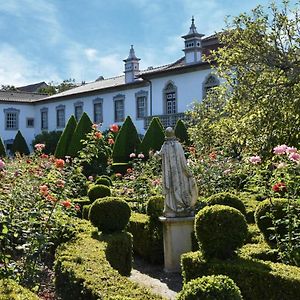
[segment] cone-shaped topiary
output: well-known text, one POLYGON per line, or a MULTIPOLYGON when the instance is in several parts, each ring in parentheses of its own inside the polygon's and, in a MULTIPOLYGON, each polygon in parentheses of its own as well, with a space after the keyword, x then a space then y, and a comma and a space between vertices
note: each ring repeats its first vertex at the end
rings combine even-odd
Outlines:
POLYGON ((98 185, 93 185, 88 191, 88 196, 91 202, 93 202, 97 199, 99 198, 103 198, 111 195, 111 192, 109 187, 105 185, 101 185, 102 184, 98 185))
POLYGON ((124 230, 128 223, 131 213, 130 207, 125 201, 118 198, 112 197, 108 197, 96 200, 91 206, 89 212, 89 219, 92 223, 97 228, 104 233, 109 233, 124 230))
POLYGON ((74 116, 72 115, 69 119, 67 124, 59 140, 54 154, 56 158, 63 158, 68 155, 69 155, 68 150, 68 149, 70 142, 72 139, 75 129, 77 125, 77 122, 74 116))
POLYGON ((211 205, 216 205, 216 204, 229 206, 237 209, 244 215, 246 215, 246 209, 244 204, 242 200, 241 200, 235 195, 228 192, 221 192, 223 193, 218 193, 213 195, 206 199, 206 204, 211 205))
POLYGON ((182 291, 178 295, 176 299, 179 300, 199 300, 197 299, 206 300, 210 300, 214 299, 216 300, 220 299, 225 300, 242 300, 243 298, 240 290, 233 280, 227 276, 223 275, 213 275, 209 276, 205 276, 194 279, 184 284, 182 291))
POLYGON ((246 220, 243 214, 238 210, 229 206, 219 205, 215 205, 211 206, 208 206, 200 210, 197 214, 195 220, 195 233, 201 250, 206 258, 218 258, 223 259, 231 257, 236 249, 242 246, 248 235, 248 230, 246 220))
POLYGON ((19 130, 16 135, 12 146, 12 150, 14 154, 17 153, 28 155, 30 152, 27 144, 23 136, 19 130))
POLYGON ((174 130, 175 131, 175 135, 181 143, 182 143, 188 146, 191 145, 191 141, 190 141, 186 126, 185 125, 183 121, 179 119, 176 124, 174 130))
POLYGON ((162 148, 161 147, 164 142, 165 138, 164 130, 159 118, 155 117, 151 120, 151 121, 147 131, 138 149, 138 152, 144 154, 145 158, 149 158, 149 150, 158 151, 162 148))
POLYGON ((5 157, 6 155, 6 153, 4 145, 1 138, 0 139, 0 157, 5 157))
POLYGON ((81 142, 81 140, 85 139, 87 134, 92 131, 92 124, 93 124, 88 115, 84 112, 81 117, 76 127, 70 143, 68 147, 67 154, 71 156, 72 157, 76 157, 78 153, 82 148, 83 146, 81 142))
POLYGON ((132 121, 130 117, 128 116, 125 121, 120 130, 116 138, 114 146, 112 155, 114 163, 118 163, 122 162, 124 163, 129 161, 129 155, 134 152, 136 152, 140 144, 140 140, 135 126, 132 121))

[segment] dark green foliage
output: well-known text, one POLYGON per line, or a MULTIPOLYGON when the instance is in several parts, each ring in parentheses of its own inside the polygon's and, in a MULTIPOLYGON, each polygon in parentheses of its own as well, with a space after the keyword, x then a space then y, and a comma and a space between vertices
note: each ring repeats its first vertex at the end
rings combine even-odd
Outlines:
MULTIPOLYGON (((274 235, 274 228, 272 218, 274 218, 274 221, 281 219, 285 216, 286 212, 285 210, 288 204, 288 199, 267 199, 261 202, 257 207, 255 214, 255 221, 258 227, 262 233, 267 243, 273 246, 276 245, 276 241, 271 239, 272 235, 274 235)), ((284 224, 280 224, 277 229, 277 233, 283 236, 286 232, 286 228, 284 224)))
POLYGON ((147 203, 146 212, 147 210, 147 215, 148 215, 152 218, 158 219, 157 218, 163 215, 164 203, 164 196, 157 196, 159 195, 150 197, 147 203))
POLYGON ((101 175, 100 178, 107 178, 105 179, 109 180, 110 184, 111 187, 113 185, 112 178, 111 180, 110 176, 106 175, 101 175))
POLYGON ((47 132, 49 131, 43 131, 43 132, 37 135, 32 142, 33 148, 35 144, 39 144, 40 143, 45 144, 45 149, 44 147, 43 153, 48 154, 54 154, 58 142, 62 133, 61 131, 53 131, 47 132))
POLYGON ((227 276, 221 275, 213 275, 209 276, 205 276, 198 278, 192 280, 185 284, 184 285, 182 291, 177 295, 177 300, 213 300, 239 300, 243 299, 240 291, 232 279, 227 276))
POLYGON ((72 115, 69 119, 67 124, 57 144, 57 146, 54 154, 56 158, 63 158, 68 155, 70 154, 67 152, 70 142, 72 139, 75 129, 77 125, 77 122, 74 116, 72 115))
POLYGON ((3 279, 1 280, 0 281, 0 299, 3 300, 39 300, 40 298, 29 290, 21 286, 17 283, 14 281, 10 279, 3 279))
POLYGON ((91 204, 87 205, 83 205, 82 210, 82 218, 86 220, 89 220, 88 215, 89 217, 89 212, 91 205, 91 204))
POLYGON ((111 187, 111 181, 106 178, 102 177, 98 178, 97 178, 95 182, 96 185, 104 185, 109 187, 110 185, 111 187))
POLYGON ((258 260, 249 259, 238 257, 231 259, 224 260, 216 259, 207 260, 200 251, 186 253, 181 256, 182 274, 185 282, 198 277, 210 275, 217 275, 221 274, 230 277, 240 289, 242 294, 245 299, 250 300, 266 299, 279 300, 286 299, 284 300, 299 299, 300 281, 300 273, 298 267, 288 266, 284 264, 258 260))
POLYGON ((263 260, 265 261, 280 262, 278 250, 270 248, 266 243, 260 243, 258 244, 247 244, 242 247, 239 252, 239 256, 247 259, 248 258, 263 260))
POLYGON ((74 133, 68 147, 67 153, 72 157, 76 157, 78 153, 83 147, 81 140, 85 139, 87 134, 91 132, 92 128, 92 124, 93 124, 88 115, 84 112, 81 117, 74 131, 74 133))
POLYGON ((23 136, 19 130, 16 135, 13 143, 12 148, 14 154, 17 153, 23 154, 25 155, 29 155, 30 152, 27 144, 23 136))
POLYGON ((105 185, 94 185, 90 187, 88 191, 88 196, 91 202, 93 202, 97 199, 107 197, 111 195, 111 193, 110 188, 105 185))
POLYGON ((222 205, 212 205, 204 208, 197 213, 195 220, 195 231, 199 246, 205 257, 211 258, 215 257, 222 258, 227 258, 233 256, 236 249, 242 246, 248 235, 248 230, 245 218, 241 212, 234 208, 222 205))
POLYGON ((96 200, 92 205, 89 212, 89 219, 94 226, 104 233, 109 233, 124 230, 127 225, 128 224, 131 212, 129 205, 124 201, 118 198, 112 197, 108 197, 96 200))
POLYGON ((125 276, 129 276, 131 272, 132 266, 132 235, 127 232, 116 232, 112 234, 101 234, 99 238, 102 241, 106 242, 107 244, 105 251, 106 257, 112 268, 118 271, 121 275, 125 276))
POLYGON ((82 198, 73 199, 73 202, 74 204, 79 206, 80 208, 81 209, 77 211, 77 215, 78 217, 82 217, 83 213, 83 207, 90 204, 90 201, 88 197, 80 197, 82 198))
POLYGON ((87 181, 85 175, 78 171, 71 176, 69 183, 71 191, 71 193, 70 197, 79 196, 86 196, 87 194, 87 190, 88 186, 87 181))
POLYGON ((4 145, 2 140, 0 137, 0 157, 5 157, 6 155, 6 153, 4 145))
POLYGON ((229 206, 237 209, 244 215, 246 215, 246 209, 244 204, 241 199, 237 196, 228 192, 221 192, 223 193, 218 193, 213 195, 206 199, 206 203, 209 205, 215 205, 217 204, 229 206))
POLYGON ((164 143, 165 137, 164 131, 161 123, 159 119, 160 118, 154 117, 151 121, 146 133, 138 149, 138 152, 144 154, 146 158, 149 157, 149 151, 152 150, 155 152, 160 150, 163 143, 164 143))
POLYGON ((159 264, 163 263, 164 258, 163 241, 163 228, 162 224, 159 220, 155 221, 147 215, 138 213, 132 213, 127 229, 133 236, 133 248, 134 252, 150 263, 155 263, 159 264))
POLYGON ((130 117, 128 116, 122 126, 116 138, 114 146, 112 156, 114 164, 115 163, 123 162, 128 162, 130 158, 129 157, 130 154, 136 152, 140 144, 140 140, 135 126, 132 121, 130 117))
POLYGON ((180 119, 179 119, 176 124, 174 129, 175 133, 175 135, 181 143, 186 144, 184 145, 189 146, 191 145, 191 141, 190 141, 186 126, 185 126, 184 122, 180 119))
POLYGON ((132 165, 128 163, 114 163, 112 164, 112 168, 114 172, 115 173, 119 173, 123 175, 126 174, 128 168, 131 168, 132 165))

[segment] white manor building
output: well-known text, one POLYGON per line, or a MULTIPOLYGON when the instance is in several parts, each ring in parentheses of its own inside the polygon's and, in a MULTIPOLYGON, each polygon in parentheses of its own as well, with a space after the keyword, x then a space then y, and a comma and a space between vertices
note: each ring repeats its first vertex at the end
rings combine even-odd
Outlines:
POLYGON ((82 113, 86 112, 94 123, 102 123, 102 130, 106 129, 113 123, 121 124, 128 115, 132 118, 139 133, 144 133, 152 117, 156 116, 160 118, 164 126, 174 126, 177 120, 183 117, 186 110, 193 101, 201 101, 207 90, 219 84, 219 80, 211 73, 211 68, 207 62, 202 61, 202 54, 206 54, 220 46, 216 34, 203 39, 204 35, 197 32, 193 19, 188 35, 181 36, 184 40, 184 56, 173 63, 158 67, 150 67, 146 70, 139 70, 139 62, 132 45, 130 50, 128 58, 124 60, 125 66, 124 75, 105 79, 101 77, 94 82, 88 83, 61 93, 50 96, 32 93, 9 91, 0 91, 0 136, 8 149, 12 143, 17 131, 21 131, 29 146, 35 136, 43 131, 63 130, 69 118, 73 113, 78 121, 82 113))

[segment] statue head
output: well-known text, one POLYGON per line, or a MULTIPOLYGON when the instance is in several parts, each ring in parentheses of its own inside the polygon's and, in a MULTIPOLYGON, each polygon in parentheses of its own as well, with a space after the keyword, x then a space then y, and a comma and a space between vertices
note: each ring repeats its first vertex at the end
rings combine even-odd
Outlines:
POLYGON ((175 137, 175 133, 172 127, 167 127, 165 131, 165 135, 167 139, 174 139, 175 137))

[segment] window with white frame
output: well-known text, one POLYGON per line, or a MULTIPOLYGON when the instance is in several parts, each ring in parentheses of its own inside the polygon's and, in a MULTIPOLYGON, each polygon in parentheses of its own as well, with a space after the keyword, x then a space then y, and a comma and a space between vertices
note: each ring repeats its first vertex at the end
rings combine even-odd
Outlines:
POLYGON ((97 98, 93 100, 93 105, 94 119, 94 123, 98 124, 103 122, 103 99, 99 98, 97 98))
POLYGON ((19 128, 19 116, 20 110, 12 108, 7 108, 9 109, 4 109, 5 121, 5 129, 8 130, 18 130, 19 128))
POLYGON ((65 126, 65 105, 60 105, 56 107, 56 127, 59 128, 64 128, 65 126))
POLYGON ((124 107, 125 96, 120 94, 114 97, 114 121, 117 122, 123 122, 125 114, 124 107))
POLYGON ((218 87, 220 83, 216 76, 215 76, 211 74, 206 78, 206 79, 203 84, 203 97, 205 97, 209 91, 216 87, 217 85, 218 87))
POLYGON ((48 108, 42 108, 41 111, 41 130, 47 130, 48 128, 48 108))
POLYGON ((164 103, 164 113, 167 114, 173 114, 177 113, 177 88, 174 84, 173 82, 168 82, 165 87, 163 91, 164 103))
POLYGON ((83 102, 76 102, 74 105, 74 113, 76 121, 79 121, 83 113, 83 102))
POLYGON ((148 93, 149 92, 141 90, 143 91, 140 91, 135 94, 136 102, 136 118, 138 119, 142 119, 147 116, 147 99, 148 93))

